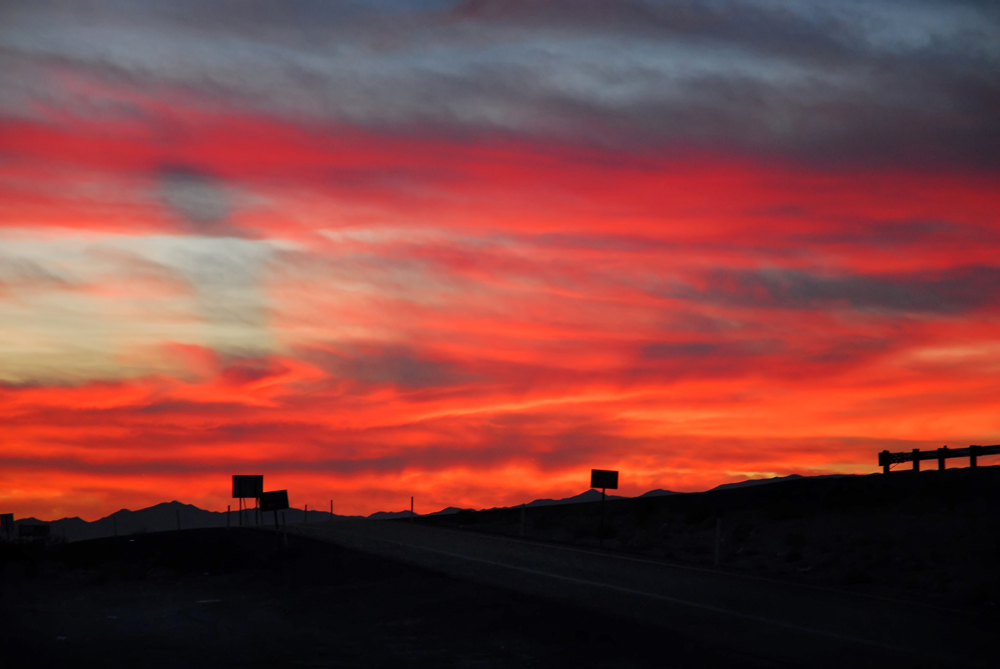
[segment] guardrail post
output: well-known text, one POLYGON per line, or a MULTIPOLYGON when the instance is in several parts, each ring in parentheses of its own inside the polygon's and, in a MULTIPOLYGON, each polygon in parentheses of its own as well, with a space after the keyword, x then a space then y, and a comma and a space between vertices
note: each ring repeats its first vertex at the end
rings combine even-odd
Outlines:
POLYGON ((883 466, 883 473, 888 474, 890 470, 889 454, 889 450, 884 450, 879 453, 879 464, 883 466))
POLYGON ((919 472, 921 468, 920 461, 924 459, 929 460, 937 459, 939 472, 945 470, 948 458, 969 458, 969 468, 977 469, 979 458, 994 455, 1000 455, 1000 444, 992 445, 970 445, 966 448, 950 449, 948 445, 944 445, 939 448, 921 452, 920 449, 913 449, 909 452, 900 452, 894 453, 884 450, 878 453, 878 464, 886 474, 890 473, 892 465, 912 460, 912 468, 914 472, 919 472))

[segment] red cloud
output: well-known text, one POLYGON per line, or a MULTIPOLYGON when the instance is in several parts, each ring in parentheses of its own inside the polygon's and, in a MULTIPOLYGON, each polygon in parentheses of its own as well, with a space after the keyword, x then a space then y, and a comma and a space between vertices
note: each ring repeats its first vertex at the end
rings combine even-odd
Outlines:
MULTIPOLYGON (((136 350, 116 350, 117 375, 0 385, 6 504, 19 515, 93 517, 174 497, 222 510, 231 472, 254 470, 291 492, 293 502, 355 514, 402 507, 412 493, 424 512, 447 506, 491 506, 580 492, 590 466, 620 468, 626 495, 658 487, 693 491, 749 475, 874 471, 876 451, 995 440, 999 332, 992 286, 1000 212, 996 175, 892 169, 814 169, 767 157, 661 147, 629 151, 500 137, 464 141, 430 133, 392 134, 332 125, 308 127, 248 115, 194 112, 181 100, 171 110, 139 99, 152 120, 142 124, 104 124, 65 117, 47 123, 3 122, 0 145, 11 160, 0 175, 0 233, 38 244, 17 246, 43 273, 65 262, 44 247, 67 236, 111 247, 127 239, 198 233, 266 247, 259 279, 223 290, 204 311, 230 307, 228 290, 258 290, 253 327, 267 334, 267 344, 240 350, 241 314, 197 323, 212 335, 136 350), (166 167, 181 165, 208 176, 173 209, 157 187, 166 167), (199 216, 199 198, 226 189, 225 207, 207 203, 212 231, 178 223, 177 209, 199 216)), ((0 310, 11 334, 25 317, 52 314, 49 300, 75 290, 107 299, 186 296, 200 287, 163 263, 103 253, 83 284, 40 283, 34 293, 21 292, 30 275, 0 274, 0 310)), ((210 284, 220 267, 206 251, 197 277, 210 284)), ((111 315, 108 328, 147 326, 128 314, 111 315)), ((52 341, 75 345, 73 332, 55 331, 52 341)))

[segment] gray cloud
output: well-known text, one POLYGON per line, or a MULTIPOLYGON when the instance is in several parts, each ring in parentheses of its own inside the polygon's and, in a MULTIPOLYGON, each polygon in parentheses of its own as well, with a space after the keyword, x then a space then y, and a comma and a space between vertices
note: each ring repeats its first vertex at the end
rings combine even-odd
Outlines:
POLYGON ((711 359, 725 364, 734 358, 741 358, 780 353, 785 347, 783 343, 777 340, 758 340, 752 341, 717 342, 707 341, 680 341, 658 342, 647 344, 641 350, 642 357, 649 360, 698 359, 711 359))
POLYGON ((943 271, 882 275, 851 275, 829 276, 798 270, 719 270, 706 277, 707 287, 701 290, 684 288, 674 296, 748 306, 800 309, 827 309, 841 307, 865 311, 878 311, 945 314, 965 312, 995 306, 1000 298, 1000 267, 974 266, 943 271))
POLYGON ((33 260, 8 255, 0 253, 0 297, 6 292, 14 291, 18 292, 66 287, 72 285, 69 280, 50 271, 33 260))
POLYGON ((367 384, 392 384, 410 388, 422 388, 452 386, 476 381, 477 377, 463 370, 453 361, 427 359, 417 355, 414 350, 398 347, 368 347, 339 354, 317 349, 301 351, 302 357, 334 375, 367 384))
MULTIPOLYGON (((938 220, 882 221, 863 218, 837 218, 835 228, 821 232, 807 232, 792 234, 793 240, 811 245, 861 245, 872 247, 900 249, 911 246, 931 244, 936 250, 949 246, 1000 245, 1000 232, 983 226, 938 220)), ((806 212, 798 212, 789 218, 803 218, 806 212)))
MULTIPOLYGON (((6 28, 0 28, 0 55, 6 64, 0 77, 0 108, 8 115, 31 115, 39 102, 68 109, 86 106, 90 113, 129 113, 114 104, 58 97, 49 73, 54 69, 128 85, 157 96, 180 88, 191 93, 189 105, 252 107, 263 113, 380 127, 429 127, 445 133, 506 132, 586 141, 726 146, 744 151, 785 153, 825 160, 937 161, 947 159, 998 165, 1000 153, 1000 12, 988 3, 922 2, 633 2, 541 0, 537 2, 287 3, 109 3, 36 3, 7 12, 6 28)), ((211 220, 218 211, 195 203, 195 216, 211 220)), ((175 199, 201 199, 197 194, 182 194, 175 199)))
POLYGON ((157 256, 190 286, 197 308, 208 327, 204 331, 209 346, 222 353, 235 356, 254 356, 273 349, 274 343, 270 325, 268 296, 262 286, 274 249, 270 243, 237 238, 233 235, 214 235, 200 234, 175 237, 158 242, 157 256))
POLYGON ((160 195, 165 203, 175 215, 178 222, 185 232, 210 236, 243 236, 227 222, 232 206, 231 198, 223 182, 219 179, 194 169, 181 167, 166 167, 160 173, 158 186, 160 195))

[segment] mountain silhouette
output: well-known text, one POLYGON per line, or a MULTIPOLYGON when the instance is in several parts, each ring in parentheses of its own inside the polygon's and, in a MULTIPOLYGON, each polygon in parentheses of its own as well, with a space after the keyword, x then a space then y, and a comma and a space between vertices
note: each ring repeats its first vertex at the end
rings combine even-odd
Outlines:
MULTIPOLYGON (((76 517, 59 519, 51 522, 30 518, 16 519, 15 528, 21 524, 50 524, 50 536, 63 539, 69 542, 116 536, 124 536, 181 529, 227 527, 227 513, 204 510, 193 505, 185 504, 175 500, 135 511, 122 509, 107 516, 91 522, 76 517)), ((307 517, 302 509, 291 508, 284 511, 286 523, 301 522, 307 517)), ((331 519, 330 512, 309 510, 308 521, 313 522, 331 519)), ((257 521, 256 512, 251 509, 244 511, 244 522, 253 526, 257 521)), ((228 518, 233 527, 240 526, 239 511, 233 510, 228 518)), ((269 512, 261 514, 260 522, 264 525, 273 525, 273 515, 269 512)))
POLYGON ((662 489, 655 489, 642 494, 637 497, 643 498, 654 497, 658 496, 671 495, 684 494, 673 491, 662 489))
MULTIPOLYGON (((50 524, 50 536, 72 542, 114 536, 120 536, 185 529, 227 527, 227 512, 208 511, 175 500, 135 511, 122 509, 91 523, 75 516, 52 521, 43 521, 32 517, 16 519, 12 533, 15 537, 19 524, 50 524)), ((362 518, 365 516, 351 516, 331 515, 329 511, 290 508, 283 512, 285 523, 317 522, 338 518, 362 518)), ((594 502, 601 500, 601 491, 590 489, 577 495, 560 499, 537 499, 527 503, 526 507, 537 507, 594 502)), ((748 480, 720 485, 711 490, 719 490, 810 478, 833 478, 849 476, 836 474, 809 477, 794 474, 787 476, 748 480)), ((410 510, 391 512, 381 511, 367 515, 369 519, 381 520, 410 517, 410 510)), ((637 497, 650 497, 684 494, 656 488, 637 497)), ((448 507, 426 515, 449 515, 469 510, 457 507, 448 507)), ((252 525, 256 523, 255 510, 244 511, 244 521, 252 525)), ((233 527, 240 526, 239 511, 233 510, 228 519, 233 527)), ((260 522, 264 525, 273 525, 273 514, 269 512, 261 514, 260 522)), ((607 494, 607 500, 627 499, 623 496, 607 494)))
POLYGON ((807 479, 836 478, 849 477, 854 475, 835 474, 811 476, 808 477, 796 474, 791 475, 757 479, 749 479, 737 482, 722 484, 711 489, 712 490, 720 490, 752 486, 796 480, 807 479))
POLYGON ((470 511, 474 509, 467 509, 456 507, 451 507, 451 506, 441 510, 427 515, 446 515, 455 514, 464 511, 470 511))
MULTIPOLYGON (((531 507, 546 506, 564 504, 587 503, 601 500, 602 495, 600 491, 595 489, 590 489, 577 495, 566 498, 556 500, 550 499, 537 499, 525 505, 531 507)), ((607 494, 605 499, 625 499, 622 496, 607 494)))
MULTIPOLYGON (((561 499, 537 499, 525 505, 531 507, 592 502, 601 500, 601 492, 593 488, 577 495, 561 499)), ((410 516, 410 510, 404 510, 395 512, 380 511, 369 515, 368 519, 385 520, 399 518, 405 518, 410 516)), ((431 516, 455 514, 464 511, 472 511, 476 510, 450 506, 435 512, 426 515, 431 516)), ((678 494, 668 491, 651 491, 646 495, 663 494, 678 494)), ((608 494, 606 499, 624 499, 624 497, 608 494)), ((418 517, 423 514, 415 513, 413 515, 418 517)))

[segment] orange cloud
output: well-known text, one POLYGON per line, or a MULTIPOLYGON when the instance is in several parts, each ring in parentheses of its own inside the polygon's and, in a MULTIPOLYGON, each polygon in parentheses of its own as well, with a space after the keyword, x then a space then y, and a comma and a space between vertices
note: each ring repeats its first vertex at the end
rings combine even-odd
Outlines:
POLYGON ((982 172, 846 167, 820 169, 773 157, 667 146, 630 150, 496 136, 467 140, 430 132, 402 134, 330 125, 305 126, 241 113, 170 108, 138 98, 151 120, 142 124, 84 122, 67 115, 46 123, 2 122, 0 146, 12 158, 0 173, 0 319, 7 342, 0 356, 2 504, 19 515, 92 517, 175 498, 221 511, 227 502, 229 474, 256 470, 291 493, 292 502, 351 514, 403 508, 413 494, 422 513, 446 506, 490 506, 579 493, 590 467, 620 468, 625 495, 658 487, 692 491, 751 475, 874 471, 876 451, 995 441, 1000 425, 995 407, 998 385, 997 176, 982 172))

